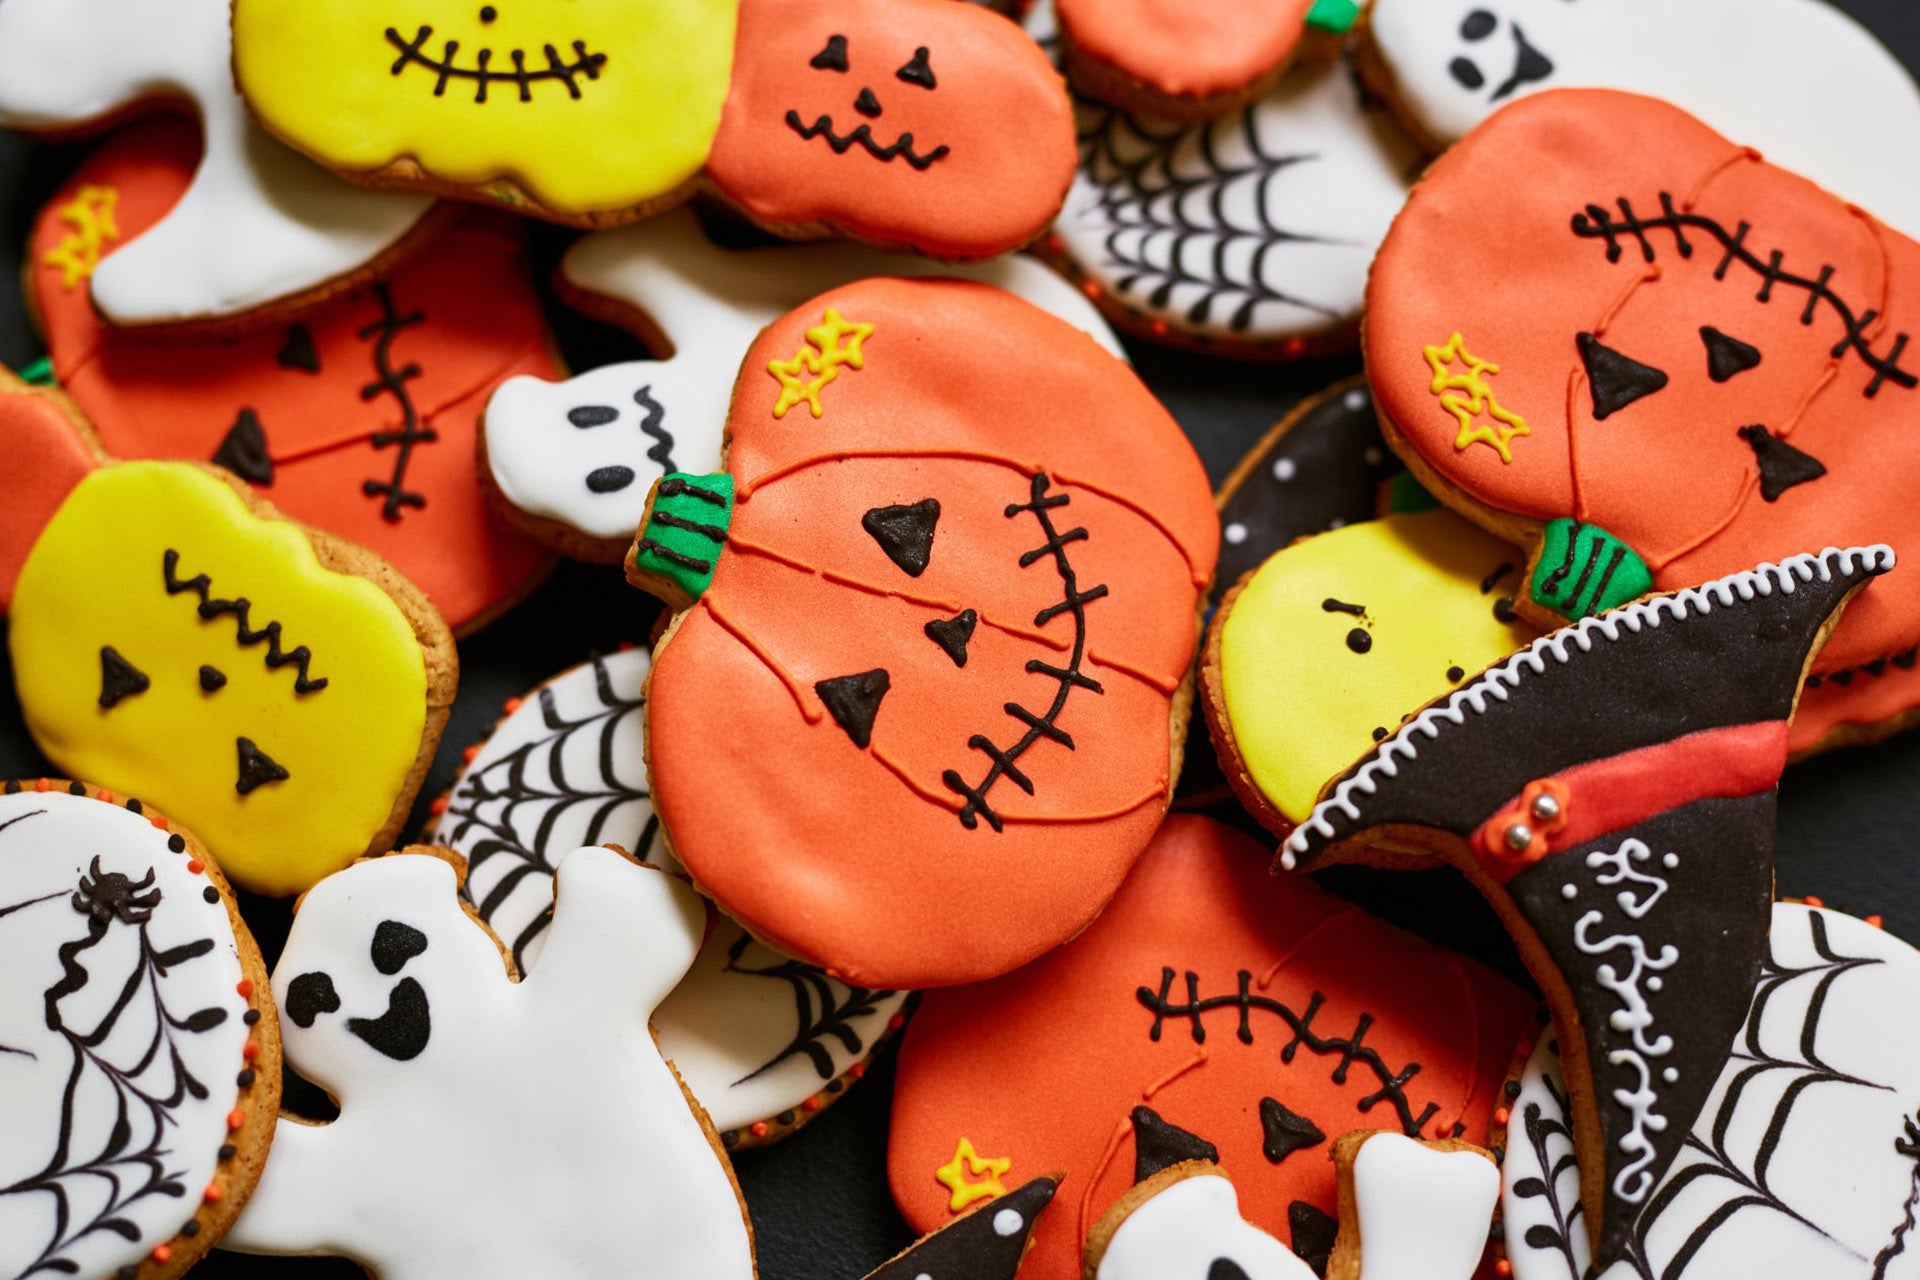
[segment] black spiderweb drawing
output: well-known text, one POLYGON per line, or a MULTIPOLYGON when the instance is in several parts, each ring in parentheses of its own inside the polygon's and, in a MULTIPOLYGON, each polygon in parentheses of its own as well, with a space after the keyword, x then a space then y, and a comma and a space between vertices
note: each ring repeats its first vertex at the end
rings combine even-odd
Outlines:
POLYGON ((658 828, 638 760, 621 758, 616 750, 623 726, 644 710, 644 695, 619 693, 605 658, 592 661, 593 705, 577 715, 562 712, 552 683, 534 693, 541 732, 531 740, 489 761, 479 758, 459 782, 437 827, 437 840, 465 854, 470 869, 465 891, 485 921, 504 934, 516 964, 524 973, 528 947, 543 934, 553 914, 551 882, 559 859, 577 847, 612 840, 643 860, 650 860, 658 828), (537 900, 538 911, 522 925, 506 906, 524 886, 522 901, 537 900), (638 818, 635 805, 644 805, 644 823, 637 832, 613 825, 623 817, 638 818), (629 781, 624 774, 640 775, 640 781, 629 781))
MULTIPOLYGON (((211 936, 161 949, 149 937, 149 923, 162 898, 151 867, 141 879, 104 869, 96 856, 74 886, 18 902, 0 903, 0 934, 10 916, 28 909, 76 914, 77 936, 59 945, 60 979, 43 993, 46 1025, 69 1058, 55 1145, 40 1168, 0 1188, 0 1197, 49 1196, 54 1207, 51 1235, 18 1275, 75 1275, 81 1267, 66 1254, 88 1238, 105 1232, 138 1243, 143 1231, 126 1214, 139 1203, 159 1196, 180 1202, 183 1222, 197 1205, 183 1182, 187 1172, 170 1162, 169 1138, 175 1112, 187 1098, 206 1100, 209 1088, 186 1065, 183 1045, 228 1021, 229 1010, 214 1005, 184 1013, 170 1004, 169 975, 215 950, 211 936), (110 1129, 97 1139, 75 1117, 83 1095, 91 1108, 110 1096, 117 1111, 110 1129), (125 930, 135 934, 130 965, 122 972, 93 971, 107 963, 100 944, 125 930), (72 998, 102 985, 116 992, 103 1012, 68 1010, 86 1002, 72 998)), ((0 831, 45 813, 37 809, 0 826, 0 831)), ((35 1057, 30 1050, 9 1046, 3 1052, 35 1057)))
POLYGON ((773 963, 756 967, 742 961, 754 940, 744 931, 728 949, 725 972, 785 982, 790 988, 795 1003, 796 1031, 789 1042, 763 1064, 734 1082, 741 1085, 802 1054, 822 1081, 832 1080, 837 1074, 829 1041, 837 1041, 847 1054, 857 1058, 867 1047, 854 1022, 874 1015, 897 993, 845 986, 817 968, 789 958, 777 957, 773 963))
POLYGON ((1527 1140, 1541 1175, 1521 1177, 1511 1184, 1511 1193, 1522 1199, 1544 1199, 1551 1222, 1529 1225, 1522 1238, 1529 1248, 1554 1251, 1563 1258, 1569 1278, 1580 1271, 1573 1244, 1583 1210, 1579 1195, 1578 1163, 1569 1122, 1570 1104, 1563 1087, 1551 1072, 1542 1078, 1551 1106, 1529 1101, 1521 1111, 1527 1140), (1574 1176, 1570 1187, 1563 1188, 1562 1179, 1570 1173, 1574 1176))
MULTIPOLYGON (((1850 972, 1884 963, 1876 958, 1841 954, 1832 943, 1826 921, 1816 912, 1806 916, 1815 961, 1798 967, 1783 964, 1771 953, 1764 961, 1748 1020, 1729 1058, 1713 1109, 1703 1114, 1686 1141, 1686 1155, 1664 1179, 1638 1219, 1624 1264, 1644 1280, 1682 1280, 1690 1264, 1716 1233, 1731 1229, 1742 1213, 1757 1209, 1792 1220, 1860 1263, 1863 1275, 1881 1277, 1893 1257, 1905 1248, 1915 1206, 1908 1200, 1909 1217, 1875 1258, 1861 1255, 1788 1203, 1772 1184, 1773 1163, 1794 1108, 1808 1090, 1836 1086, 1890 1092, 1890 1087, 1837 1070, 1823 1059, 1818 1043, 1821 1015, 1833 986, 1850 972), (1656 1263, 1648 1244, 1663 1215, 1672 1210, 1690 1188, 1707 1182, 1719 1185, 1725 1197, 1675 1243, 1662 1240, 1663 1261, 1656 1263), (1772 1002, 1790 985, 1813 983, 1794 1053, 1770 1053, 1761 1040, 1772 1002), (1744 1105, 1766 1107, 1762 1124, 1746 1128, 1763 1136, 1752 1154, 1735 1150, 1734 1128, 1744 1105), (1775 1091, 1767 1102, 1752 1101, 1769 1087, 1775 1091)), ((1574 1160, 1565 1128, 1568 1110, 1554 1072, 1546 1080, 1559 1113, 1542 1117, 1542 1141, 1531 1143, 1546 1168, 1544 1133, 1559 1131, 1563 1161, 1552 1166, 1556 1176, 1574 1160)), ((1898 1151, 1920 1162, 1912 1121, 1893 1141, 1898 1151)), ((1571 1249, 1535 1236, 1529 1230, 1525 1243, 1536 1248, 1555 1247, 1567 1260, 1567 1275, 1577 1274, 1571 1249)), ((1564 1241, 1580 1208, 1576 1203, 1564 1217, 1555 1212, 1564 1241)), ((1529 1104, 1525 1116, 1531 1139, 1537 1104, 1529 1104)), ((1916 1164, 1916 1192, 1920 1194, 1920 1164, 1916 1164)))
POLYGON ((1193 128, 1084 105, 1079 112, 1080 177, 1064 220, 1101 230, 1101 269, 1120 298, 1152 311, 1180 314, 1192 326, 1216 324, 1242 334, 1264 321, 1338 322, 1349 308, 1313 298, 1286 282, 1288 245, 1346 246, 1359 253, 1363 246, 1289 228, 1280 214, 1282 184, 1297 188, 1328 179, 1300 171, 1325 160, 1320 151, 1288 146, 1279 137, 1283 120, 1257 101, 1226 117, 1193 128))

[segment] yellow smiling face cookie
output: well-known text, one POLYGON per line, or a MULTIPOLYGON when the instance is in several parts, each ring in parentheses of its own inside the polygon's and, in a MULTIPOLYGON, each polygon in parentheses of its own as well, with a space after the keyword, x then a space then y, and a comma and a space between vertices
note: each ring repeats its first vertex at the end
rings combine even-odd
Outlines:
POLYGON ((332 169, 373 182, 484 189, 505 202, 530 204, 557 220, 586 224, 622 220, 677 191, 699 173, 718 127, 732 66, 737 0, 407 0, 398 5, 370 0, 235 0, 233 20, 236 74, 250 106, 270 131, 332 169))
POLYGON ((1419 708, 1534 639, 1537 634, 1513 614, 1511 594, 1523 586, 1520 553, 1446 510, 1431 510, 1349 526, 1297 542, 1264 561, 1225 599, 1211 629, 1202 677, 1210 731, 1228 776, 1253 811, 1276 830, 1289 828, 1309 814, 1322 789, 1419 708))
POLYGON ((178 462, 125 462, 94 471, 73 488, 28 553, 14 589, 9 638, 16 685, 29 728, 44 752, 64 770, 136 795, 201 835, 232 879, 260 893, 292 894, 387 841, 398 828, 441 730, 455 681, 452 640, 422 597, 369 553, 256 512, 230 481, 209 470, 178 462))

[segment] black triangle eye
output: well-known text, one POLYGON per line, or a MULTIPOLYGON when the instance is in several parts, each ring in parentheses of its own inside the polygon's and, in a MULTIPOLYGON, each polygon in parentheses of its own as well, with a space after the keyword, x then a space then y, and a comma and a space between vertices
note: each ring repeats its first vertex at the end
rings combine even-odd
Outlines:
POLYGON ((930 90, 937 88, 937 83, 929 63, 929 50, 923 46, 916 49, 911 60, 897 71, 896 76, 901 81, 930 90))
POLYGON ((809 65, 815 69, 846 73, 849 69, 849 63, 846 37, 840 34, 830 35, 823 49, 811 59, 809 65))
POLYGON ((1716 383, 1725 383, 1734 377, 1759 365, 1762 358, 1760 351, 1752 345, 1710 326, 1702 326, 1699 333, 1707 353, 1709 378, 1716 383))

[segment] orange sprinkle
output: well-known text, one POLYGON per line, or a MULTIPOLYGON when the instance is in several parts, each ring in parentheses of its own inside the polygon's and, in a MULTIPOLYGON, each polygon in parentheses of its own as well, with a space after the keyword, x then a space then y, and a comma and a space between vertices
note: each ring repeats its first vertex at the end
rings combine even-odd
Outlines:
POLYGON ((1050 251, 1057 253, 1061 251, 1064 243, 1062 238, 1058 232, 1050 232, 1047 236, 1045 242, 1050 251))
POLYGON ((1884 918, 1879 914, 1870 914, 1863 919, 1865 923, 1877 929, 1884 928, 1884 918))
POLYGON ((36 792, 43 793, 48 792, 51 788, 51 781, 46 778, 36 780, 35 787, 36 792))
POLYGON ((1296 336, 1287 339, 1282 345, 1283 354, 1289 358, 1298 357, 1305 351, 1306 343, 1302 338, 1296 336))
POLYGON ((170 1247, 164 1243, 153 1247, 150 1255, 154 1262, 164 1264, 171 1260, 172 1254, 170 1247))
POLYGON ((204 864, 197 859, 193 859, 187 864, 187 868, 190 874, 201 874, 204 870, 204 864))
POLYGON ((811 1113, 818 1112, 824 1104, 818 1095, 813 1095, 804 1100, 802 1104, 802 1110, 811 1113))
POLYGON ((507 699, 503 705, 504 714, 510 715, 516 712, 523 704, 523 698, 516 696, 507 699))
POLYGON ((203 1200, 208 1204, 216 1203, 221 1199, 222 1193, 218 1185, 214 1183, 209 1183, 203 1192, 203 1200))
POLYGON ((254 995, 255 987, 252 979, 244 977, 236 983, 236 991, 242 998, 250 998, 254 995))
POLYGON ((1823 908, 1825 904, 1822 898, 1812 895, 1807 895, 1803 900, 1806 905, 1815 908, 1823 908))
POLYGON ((462 755, 463 761, 470 764, 476 757, 479 751, 479 746, 477 745, 470 745, 463 750, 462 755))
POLYGON ((1082 284, 1082 291, 1091 299, 1096 299, 1100 296, 1101 290, 1097 282, 1089 280, 1082 284))
POLYGON ((867 1068, 865 1062, 856 1063, 849 1067, 847 1074, 849 1078, 856 1081, 864 1077, 867 1068))
POLYGON ((243 1126, 246 1118, 245 1113, 242 1109, 236 1108, 228 1113, 227 1120, 227 1126, 230 1131, 238 1130, 243 1126))
POLYGON ((1504 1107, 1495 1110, 1492 1117, 1493 1123, 1497 1126, 1504 1126, 1508 1124, 1510 1119, 1510 1112, 1504 1107))
POLYGON ((888 1029, 892 1031, 896 1031, 903 1027, 905 1022, 904 1015, 896 1011, 889 1019, 888 1025, 888 1029))
POLYGON ((616 651, 623 652, 630 651, 636 647, 635 643, 631 641, 621 641, 616 646, 616 651))
POLYGON ((250 1062, 256 1059, 260 1051, 258 1043, 250 1040, 243 1047, 243 1059, 250 1062))
POLYGON ((95 799, 103 801, 111 801, 113 795, 107 790, 102 788, 96 790, 94 794, 95 799))
POLYGON ((167 821, 163 815, 148 808, 147 813, 148 820, 153 827, 162 831, 167 830, 167 821))
POLYGON ((1163 319, 1154 319, 1150 325, 1150 330, 1155 337, 1164 338, 1170 330, 1171 326, 1163 319))
POLYGON ((429 803, 429 811, 436 816, 442 815, 447 811, 448 801, 445 796, 438 796, 429 803))
POLYGON ((1512 1266, 1509 1260, 1505 1258, 1501 1258, 1495 1264, 1494 1270, 1498 1276, 1505 1277, 1512 1275, 1512 1266))
POLYGON ((766 1122, 760 1121, 749 1126, 749 1132, 756 1137, 764 1137, 769 1131, 769 1127, 766 1122))

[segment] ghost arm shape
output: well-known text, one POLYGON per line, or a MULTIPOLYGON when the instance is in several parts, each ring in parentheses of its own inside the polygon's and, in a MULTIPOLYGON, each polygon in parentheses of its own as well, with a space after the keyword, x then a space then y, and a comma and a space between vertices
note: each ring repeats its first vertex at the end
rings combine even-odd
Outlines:
POLYGON ((356 272, 395 245, 430 208, 430 199, 358 190, 273 140, 254 123, 232 83, 226 0, 186 0, 173 4, 135 4, 122 0, 8 0, 0 9, 0 123, 34 130, 71 131, 96 123, 145 100, 187 100, 201 119, 206 150, 189 190, 159 223, 130 242, 113 247, 92 276, 93 301, 117 325, 143 325, 238 317, 356 272))
POLYGON ((243 1211, 219 1246, 242 1253, 287 1256, 323 1255, 368 1258, 370 1242, 359 1241, 353 1228, 364 1216, 354 1211, 350 1189, 363 1184, 366 1172, 361 1157, 333 1131, 336 1124, 315 1124, 282 1116, 279 1122, 259 1181, 243 1211))
POLYGON ((1852 595, 1894 562, 1890 549, 1878 547, 1799 556, 1678 593, 1632 603, 1547 636, 1417 715, 1351 770, 1286 842, 1281 861, 1289 867, 1378 839, 1435 851, 1462 868, 1498 910, 1546 993, 1569 1065, 1577 1144, 1594 1155, 1585 1187, 1587 1216, 1602 1269, 1623 1255, 1635 1217, 1687 1137, 1744 1017, 1765 950, 1773 885, 1774 805, 1787 754, 1787 727, 1808 663, 1852 595))
POLYGON ((705 903, 689 885, 670 874, 632 862, 611 849, 592 845, 566 855, 556 874, 556 908, 538 966, 522 985, 534 989, 591 991, 608 1018, 649 1017, 691 967, 704 938, 707 919, 705 903))

